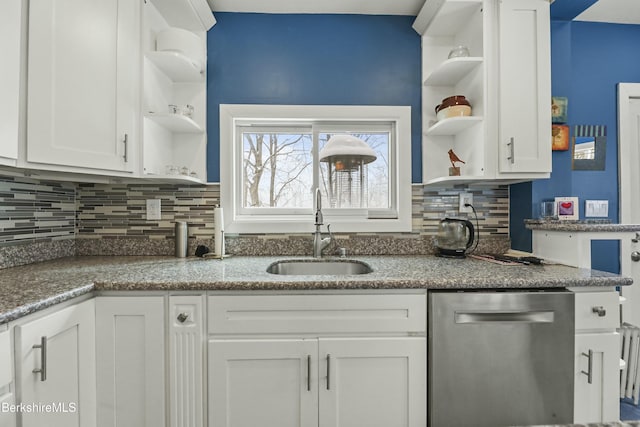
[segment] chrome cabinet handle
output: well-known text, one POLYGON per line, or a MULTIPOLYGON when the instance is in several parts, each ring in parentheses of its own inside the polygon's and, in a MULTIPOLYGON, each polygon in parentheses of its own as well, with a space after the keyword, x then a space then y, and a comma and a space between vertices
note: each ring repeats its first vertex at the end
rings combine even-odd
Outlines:
POLYGON ((640 252, 636 251, 633 251, 631 254, 631 258, 633 262, 637 262, 640 261, 640 252))
POLYGON ((330 361, 331 355, 329 354, 327 354, 326 361, 327 368, 326 387, 327 390, 330 390, 330 361))
POLYGON ((600 317, 604 317, 606 314, 606 309, 602 306, 593 306, 592 308, 592 312, 597 314, 600 317))
POLYGON ((311 356, 309 355, 307 355, 307 391, 311 391, 311 356))
POLYGON ((189 315, 185 313, 180 313, 177 315, 177 319, 180 323, 184 323, 189 317, 189 315))
POLYGON ((512 164, 516 163, 515 162, 515 158, 514 151, 515 139, 516 138, 512 137, 510 138, 510 142, 506 145, 510 147, 510 155, 506 158, 511 161, 509 162, 512 164))
POLYGON ((31 372, 40 374, 40 381, 46 381, 47 375, 47 337, 42 335, 41 339, 41 343, 33 345, 32 348, 37 349, 39 348, 41 353, 41 368, 34 368, 31 372))
POLYGON ((592 384, 593 374, 593 350, 589 349, 588 353, 582 353, 582 355, 588 358, 588 370, 587 372, 583 371, 581 371, 581 373, 587 375, 587 380, 589 384, 592 384))
POLYGON ((127 163, 128 161, 128 134, 125 133, 123 142, 124 144, 124 156, 123 154, 124 162, 127 163))

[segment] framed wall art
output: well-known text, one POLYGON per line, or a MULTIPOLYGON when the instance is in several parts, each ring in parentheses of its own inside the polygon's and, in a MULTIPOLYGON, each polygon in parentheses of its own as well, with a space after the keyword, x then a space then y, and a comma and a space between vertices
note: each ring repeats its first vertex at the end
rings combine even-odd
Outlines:
POLYGON ((569 126, 565 125, 552 124, 552 151, 565 151, 569 150, 569 140, 570 142, 569 133, 569 126))
POLYGON ((556 216, 561 220, 578 220, 579 218, 578 197, 555 197, 555 206, 556 216))
POLYGON ((567 123, 567 118, 568 98, 564 97, 552 97, 551 109, 552 113, 552 123, 567 123))

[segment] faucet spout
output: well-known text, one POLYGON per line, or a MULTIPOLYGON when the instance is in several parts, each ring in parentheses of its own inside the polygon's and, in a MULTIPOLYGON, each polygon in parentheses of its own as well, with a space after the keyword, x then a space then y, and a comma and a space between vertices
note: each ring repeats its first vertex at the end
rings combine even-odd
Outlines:
POLYGON ((330 225, 326 226, 328 227, 329 237, 324 238, 322 237, 321 226, 323 225, 322 204, 322 198, 321 193, 319 188, 316 188, 315 191, 316 209, 315 216, 315 231, 313 237, 313 257, 318 258, 322 256, 322 250, 331 243, 330 225))
POLYGON ((316 210, 315 215, 315 226, 319 226, 323 225, 322 204, 322 198, 321 193, 319 188, 316 188, 315 191, 316 210))

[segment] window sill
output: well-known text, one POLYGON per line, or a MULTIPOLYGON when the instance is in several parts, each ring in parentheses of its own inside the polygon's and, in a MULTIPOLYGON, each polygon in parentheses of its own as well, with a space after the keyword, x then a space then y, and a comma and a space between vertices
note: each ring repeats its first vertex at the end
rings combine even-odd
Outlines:
MULTIPOLYGON (((313 233, 315 228, 313 215, 303 218, 294 218, 288 217, 284 219, 251 217, 237 218, 226 225, 225 233, 238 234, 286 234, 313 233)), ((365 219, 359 218, 339 219, 324 215, 324 224, 321 228, 323 233, 327 233, 327 225, 330 224, 332 233, 365 233, 388 232, 411 232, 411 215, 394 219, 365 219)))

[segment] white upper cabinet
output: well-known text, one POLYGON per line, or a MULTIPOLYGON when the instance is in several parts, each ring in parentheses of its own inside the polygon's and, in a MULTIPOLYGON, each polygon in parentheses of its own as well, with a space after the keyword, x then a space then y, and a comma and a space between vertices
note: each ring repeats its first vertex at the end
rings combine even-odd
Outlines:
MULTIPOLYGON (((216 22, 206 0, 30 0, 28 16, 27 118, 26 143, 0 149, 0 165, 3 158, 18 159, 17 166, 56 172, 73 172, 104 176, 156 178, 194 182, 206 182, 206 32, 216 22), (179 37, 158 42, 159 34, 172 29, 179 37), (184 42, 196 40, 198 53, 188 49, 194 46, 184 42)), ((20 46, 9 56, 16 64, 15 73, 19 72, 20 46)), ((19 20, 12 19, 4 31, 19 32, 19 20)), ((17 118, 6 116, 12 126, 7 129, 17 134, 17 118)), ((17 97, 19 85, 10 85, 12 97, 17 97)), ((18 108, 18 102, 8 104, 13 110, 18 108)), ((11 136, 7 141, 17 141, 17 136, 11 136)))
POLYGON ((502 180, 519 181, 548 177, 551 167, 550 54, 549 5, 548 0, 427 0, 413 26, 422 35, 423 74, 422 105, 423 139, 423 183, 437 185, 450 185, 487 180, 502 180), (445 98, 462 94, 471 106, 471 114, 467 116, 436 117, 436 108, 445 98), (450 176, 450 149, 465 163, 455 163, 460 169, 460 176, 450 176), (449 56, 459 45, 468 49, 467 56, 449 56))
POLYGON ((551 121, 550 28, 549 5, 546 0, 502 0, 499 9, 499 32, 500 120, 499 148, 500 158, 499 165, 501 173, 518 172, 551 172, 551 138, 550 125, 551 121))
POLYGON ((136 148, 138 137, 140 46, 140 1, 120 0, 31 0, 29 10, 28 90, 28 115, 26 160, 28 166, 48 169, 99 173, 103 171, 134 172, 136 163, 136 148))
POLYGON ((0 106, 0 165, 15 166, 18 155, 18 149, 20 118, 20 97, 22 57, 23 0, 5 0, 0 7, 0 50, 3 56, 3 62, 0 68, 0 98, 2 102, 0 106))

